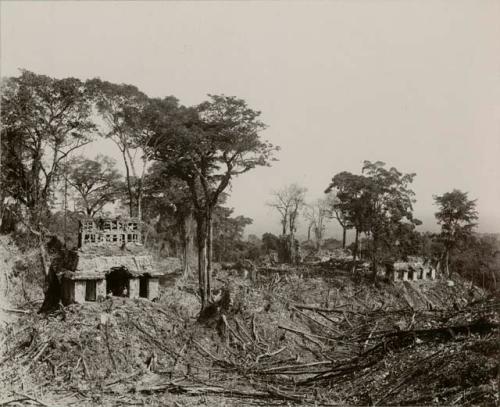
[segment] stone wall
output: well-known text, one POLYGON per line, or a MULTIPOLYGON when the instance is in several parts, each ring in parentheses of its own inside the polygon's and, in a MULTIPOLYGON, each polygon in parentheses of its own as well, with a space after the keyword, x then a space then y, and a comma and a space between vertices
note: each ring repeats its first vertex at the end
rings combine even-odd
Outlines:
POLYGON ((140 294, 139 285, 139 278, 130 278, 129 283, 129 298, 139 298, 139 292, 140 294))
MULTIPOLYGON (((76 280, 64 279, 62 283, 62 301, 64 305, 68 305, 72 303, 84 303, 85 302, 87 280, 76 280)), ((159 277, 147 277, 147 298, 151 300, 159 297, 159 277)), ((130 278, 129 283, 129 288, 128 297, 134 299, 140 296, 140 278, 130 278)), ((106 298, 106 279, 96 280, 96 300, 98 300, 106 298)))
POLYGON ((79 240, 79 247, 96 245, 117 246, 128 243, 141 243, 142 239, 141 222, 136 219, 123 220, 115 219, 85 219, 80 221, 79 240))
POLYGON ((73 297, 74 302, 79 303, 84 303, 85 301, 86 280, 75 280, 73 281, 74 285, 74 299, 73 297))
POLYGON ((158 298, 159 294, 159 278, 151 277, 152 278, 148 278, 148 299, 151 300, 158 298))
POLYGON ((411 269, 407 268, 405 269, 401 268, 393 271, 393 275, 392 277, 393 281, 407 281, 430 280, 436 280, 436 272, 435 268, 431 267, 423 267, 418 269, 411 269))
POLYGON ((104 280, 97 280, 96 283, 96 298, 99 299, 99 297, 105 298, 106 296, 106 280, 102 279, 104 280))

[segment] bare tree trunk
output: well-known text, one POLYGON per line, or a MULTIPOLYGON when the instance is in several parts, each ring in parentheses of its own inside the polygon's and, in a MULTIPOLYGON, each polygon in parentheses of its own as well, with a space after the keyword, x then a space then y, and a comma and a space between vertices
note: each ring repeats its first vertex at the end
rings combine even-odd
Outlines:
POLYGON ((202 306, 202 310, 206 308, 207 304, 208 294, 206 277, 207 273, 206 254, 206 242, 202 239, 198 241, 198 265, 199 285, 199 289, 201 300, 202 306))
POLYGON ((353 253, 353 260, 356 261, 357 259, 358 252, 359 240, 359 233, 358 229, 356 229, 355 234, 354 250, 353 253))
POLYGON ((323 240, 323 232, 321 224, 319 225, 321 226, 316 226, 315 232, 316 242, 316 246, 317 250, 320 250, 323 240))
POLYGON ((449 260, 449 249, 446 249, 445 256, 445 265, 446 275, 449 279, 450 275, 449 260))
MULTIPOLYGON (((379 237, 378 239, 378 234, 374 233, 371 233, 372 242, 371 243, 371 250, 366 250, 370 253, 367 254, 367 258, 370 259, 371 263, 372 275, 372 279, 375 281, 378 270, 378 260, 377 256, 378 250, 378 245, 380 241, 379 237)), ((360 245, 360 250, 361 248, 361 243, 360 245)))
POLYGON ((213 221, 211 211, 209 208, 209 212, 207 215, 207 273, 207 281, 208 301, 211 301, 212 271, 213 243, 212 245, 213 229, 213 221))
POLYGON ((292 212, 289 217, 289 229, 290 233, 289 238, 289 254, 290 258, 289 260, 291 264, 294 264, 296 260, 295 247, 295 240, 294 236, 295 228, 295 216, 292 212))
POLYGON ((44 277, 44 301, 40 310, 40 312, 45 312, 50 311, 58 307, 61 296, 61 289, 59 281, 55 271, 51 266, 45 243, 45 234, 42 228, 38 231, 31 230, 38 238, 39 251, 42 270, 44 277))
POLYGON ((346 247, 346 234, 347 228, 343 226, 342 228, 343 228, 342 246, 343 249, 347 248, 346 247))
POLYGON ((184 244, 183 253, 183 270, 182 275, 183 273, 183 278, 186 279, 189 277, 189 264, 188 260, 189 256, 189 244, 188 239, 187 239, 184 244))
POLYGON ((137 204, 136 202, 137 208, 137 216, 140 222, 142 219, 142 186, 139 186, 140 190, 138 191, 137 200, 137 204))
POLYGON ((359 237, 359 233, 358 229, 356 229, 355 236, 354 248, 353 253, 353 258, 351 271, 354 272, 356 267, 356 262, 358 254, 358 247, 359 237))
POLYGON ((134 202, 132 189, 130 177, 131 178, 129 165, 127 159, 126 151, 125 147, 123 147, 122 152, 123 157, 125 166, 126 173, 127 189, 129 200, 129 216, 132 217, 134 216, 133 205, 134 207, 134 202))
POLYGON ((206 218, 203 213, 203 215, 197 215, 197 234, 198 256, 198 268, 199 286, 199 290, 202 306, 202 312, 208 304, 209 297, 208 284, 207 254, 207 237, 206 218))
POLYGON ((4 198, 1 194, 1 190, 0 192, 0 232, 2 229, 3 221, 5 210, 5 205, 4 198))
MULTIPOLYGON (((144 154, 143 161, 143 166, 140 177, 138 181, 137 196, 137 216, 141 221, 142 219, 142 204, 143 192, 144 180, 146 172, 148 160, 146 154, 144 154)), ((135 167, 134 169, 133 167, 134 171, 135 173, 135 167)))
POLYGON ((189 251, 189 235, 187 229, 188 227, 186 218, 181 221, 180 229, 182 245, 182 275, 184 279, 187 279, 189 275, 189 265, 188 261, 189 251))
POLYGON ((38 241, 40 257, 42 268, 45 278, 46 281, 48 277, 50 272, 50 266, 44 240, 42 233, 39 237, 39 243, 38 241))

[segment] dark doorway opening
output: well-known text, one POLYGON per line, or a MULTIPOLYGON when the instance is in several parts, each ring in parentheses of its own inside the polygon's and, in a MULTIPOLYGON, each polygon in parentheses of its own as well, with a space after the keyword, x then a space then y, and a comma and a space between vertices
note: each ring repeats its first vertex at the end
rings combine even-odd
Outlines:
POLYGON ((145 298, 149 297, 148 296, 148 277, 146 276, 141 276, 139 280, 139 296, 145 298))
POLYGON ((88 280, 90 281, 86 281, 85 292, 85 301, 96 301, 96 281, 94 280, 88 280))
POLYGON ((110 273, 107 274, 106 279, 106 287, 107 293, 110 293, 114 296, 124 297, 128 297, 130 292, 129 277, 129 273, 125 268, 121 267, 119 268, 113 268, 110 273))

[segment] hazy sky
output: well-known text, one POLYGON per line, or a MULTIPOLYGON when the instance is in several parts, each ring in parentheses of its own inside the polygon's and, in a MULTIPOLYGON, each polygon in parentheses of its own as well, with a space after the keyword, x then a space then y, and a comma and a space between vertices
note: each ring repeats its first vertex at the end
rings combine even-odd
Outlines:
MULTIPOLYGON (((254 108, 262 111, 262 119, 269 127, 262 136, 280 146, 279 159, 272 167, 255 170, 234 181, 230 203, 237 213, 252 217, 255 223, 246 230, 250 233, 279 232, 279 220, 265 204, 273 191, 295 181, 308 188, 309 200, 320 197, 334 174, 344 170, 359 172, 363 160, 380 160, 405 172, 417 172, 414 187, 418 201, 415 207, 416 216, 423 220, 425 229, 435 229, 432 195, 458 188, 469 192, 471 198, 478 198, 481 232, 500 232, 500 1, 475 0, 461 1, 350 0, 321 2, 160 2, 1 2, 1 75, 18 75, 18 67, 59 78, 70 76, 86 79, 97 76, 113 82, 134 84, 150 96, 176 95, 183 104, 198 104, 211 92, 242 97, 254 108)), ((92 153, 104 152, 117 157, 112 145, 94 145, 92 153)))

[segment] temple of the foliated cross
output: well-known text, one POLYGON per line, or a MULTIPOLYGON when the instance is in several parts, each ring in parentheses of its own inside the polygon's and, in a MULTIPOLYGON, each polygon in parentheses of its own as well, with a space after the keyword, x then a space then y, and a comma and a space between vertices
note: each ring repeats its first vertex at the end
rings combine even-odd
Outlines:
POLYGON ((159 287, 159 277, 164 274, 155 269, 152 256, 144 249, 141 222, 137 219, 132 218, 126 219, 119 218, 113 219, 93 219, 89 218, 80 220, 78 249, 67 255, 62 267, 62 300, 64 304, 81 303, 88 301, 96 301, 109 295, 133 298, 143 297, 152 300, 158 297, 159 287))

